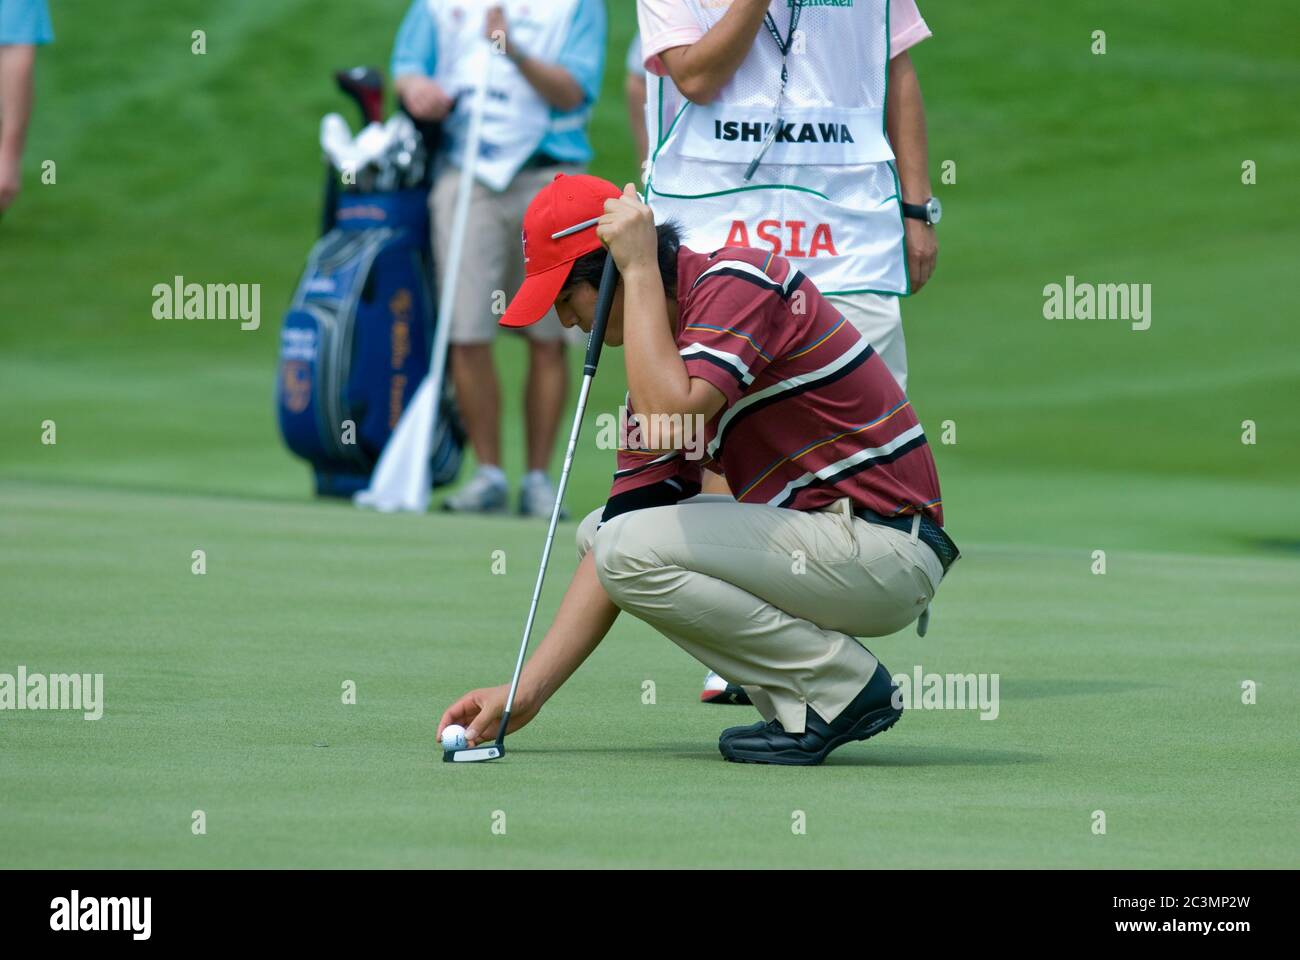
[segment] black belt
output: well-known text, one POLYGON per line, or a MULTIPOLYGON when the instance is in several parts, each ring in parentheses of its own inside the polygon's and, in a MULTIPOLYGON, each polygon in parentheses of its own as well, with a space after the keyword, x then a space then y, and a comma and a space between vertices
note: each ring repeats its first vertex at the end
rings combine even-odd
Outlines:
MULTIPOLYGON (((917 538, 929 547, 936 555, 945 574, 951 565, 961 556, 955 544, 942 528, 927 515, 922 514, 917 538)), ((865 507, 854 506, 853 511, 855 516, 868 522, 890 527, 910 535, 915 517, 911 515, 887 517, 865 507)))

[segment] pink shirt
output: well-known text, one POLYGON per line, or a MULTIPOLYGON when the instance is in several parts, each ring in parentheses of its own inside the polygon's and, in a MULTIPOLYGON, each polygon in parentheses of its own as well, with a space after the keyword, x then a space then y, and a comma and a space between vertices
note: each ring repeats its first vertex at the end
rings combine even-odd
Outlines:
MULTIPOLYGON (((693 16, 679 0, 637 0, 639 28, 646 68, 658 76, 668 74, 658 54, 671 48, 693 44, 703 37, 703 32, 693 16)), ((890 0, 891 56, 896 56, 932 34, 922 17, 914 0, 890 0)))

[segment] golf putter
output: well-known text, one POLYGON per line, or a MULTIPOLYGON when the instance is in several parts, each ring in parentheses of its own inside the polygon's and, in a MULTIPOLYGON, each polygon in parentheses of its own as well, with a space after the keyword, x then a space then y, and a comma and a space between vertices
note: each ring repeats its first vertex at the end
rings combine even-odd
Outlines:
POLYGON ((553 541, 590 389, 598 364, 618 276, 614 259, 611 253, 606 259, 599 286, 595 313, 584 362, 582 383, 537 577, 505 709, 502 716, 497 738, 494 743, 444 752, 443 759, 447 762, 473 762, 497 759, 505 755, 504 740, 533 625, 535 620, 553 541))

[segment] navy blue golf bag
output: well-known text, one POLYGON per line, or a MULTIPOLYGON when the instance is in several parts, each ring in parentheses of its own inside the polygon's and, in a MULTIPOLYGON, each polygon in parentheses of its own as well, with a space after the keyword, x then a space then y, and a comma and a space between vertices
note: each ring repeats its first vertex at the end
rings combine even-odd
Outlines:
MULTIPOLYGON (((435 327, 426 188, 370 193, 341 193, 333 200, 332 227, 315 244, 282 327, 277 395, 279 425, 286 445, 313 468, 317 495, 347 497, 368 486, 372 469, 412 395, 428 371, 435 327)), ((465 436, 446 380, 432 446, 431 475, 434 488, 452 482, 459 469, 465 436)))

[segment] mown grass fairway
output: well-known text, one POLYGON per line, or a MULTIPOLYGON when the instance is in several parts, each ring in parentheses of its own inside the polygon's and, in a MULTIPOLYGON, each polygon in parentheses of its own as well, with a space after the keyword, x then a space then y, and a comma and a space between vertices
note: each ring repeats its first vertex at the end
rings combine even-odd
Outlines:
MULTIPOLYGON (((930 114, 932 170, 946 209, 937 279, 905 307, 914 400, 935 446, 951 531, 966 555, 942 589, 928 638, 907 632, 870 644, 893 672, 998 673, 1000 715, 911 710, 891 732, 807 770, 724 764, 716 734, 750 712, 697 704, 703 668, 642 623, 627 617, 498 764, 441 764, 433 723, 454 696, 509 678, 546 525, 518 520, 380 516, 310 499, 306 470, 279 446, 272 403, 278 324, 318 221, 318 117, 344 105, 328 72, 355 62, 385 63, 404 1, 127 4, 111 19, 85 0, 56 6, 58 45, 43 51, 24 193, 0 229, 0 671, 104 673, 105 716, 0 710, 0 865, 12 867, 922 866, 1296 867, 1300 862, 1295 796, 1300 707, 1300 434, 1295 273, 1300 13, 1280 0, 1233 12, 1203 0, 1154 8, 920 1, 936 37, 915 51, 930 114), (262 325, 152 319, 151 288, 179 274, 196 281, 262 283, 262 325), (1153 285, 1153 323, 1043 319, 1043 287, 1066 279, 1153 285), (195 28, 208 30, 208 55, 189 54, 195 28), (58 162, 57 185, 39 184, 44 159, 58 162), (1108 54, 1090 54, 1095 29, 1107 30, 1108 54), (938 183, 943 160, 957 162, 957 183, 938 183), (206 812, 207 835, 191 835, 192 811, 206 812), (44 420, 57 422, 57 445, 40 443, 44 420), (191 574, 193 550, 206 550, 207 574, 191 574), (1242 705, 1242 681, 1257 683, 1257 704, 1242 705), (807 835, 791 833, 792 812, 806 812, 807 835), (1258 184, 1241 184, 1245 160, 1257 163, 1258 184), (491 575, 494 550, 505 551, 506 574, 491 575), (1106 812, 1107 835, 1092 834, 1095 810, 1106 812), (1256 424, 1258 443, 1242 444, 1244 420, 1256 424), (939 443, 945 420, 955 424, 956 444, 939 443)), ((632 4, 614 2, 605 95, 593 127, 600 175, 635 176, 620 94, 632 4)), ((594 448, 593 418, 623 399, 620 353, 606 352, 568 500, 575 519, 604 501, 613 455, 594 448)), ((508 471, 519 474, 520 344, 502 342, 508 471)), ((539 625, 544 627, 573 568, 572 521, 560 530, 539 625)))
MULTIPOLYGON (((5 555, 0 577, 15 587, 6 657, 49 672, 67 667, 105 673, 106 715, 95 723, 70 713, 5 715, 3 848, 10 866, 478 866, 747 864, 769 866, 1289 866, 1295 861, 1293 561, 1112 552, 1107 577, 1086 576, 1087 554, 1058 548, 976 544, 962 577, 950 581, 931 636, 920 642, 909 632, 872 645, 893 671, 1000 673, 1000 716, 914 711, 880 739, 840 750, 822 769, 798 770, 725 764, 716 751, 716 733, 750 711, 696 704, 702 669, 642 623, 628 618, 498 763, 461 767, 440 763, 430 718, 454 694, 507 677, 536 568, 536 524, 436 518, 455 549, 430 550, 428 526, 329 506, 7 485, 0 497, 6 542, 31 546, 5 555), (1240 706, 1238 684, 1246 676, 1261 680, 1260 705, 1240 706), (191 545, 206 545, 208 574, 190 575, 191 545), (487 576, 491 550, 508 555, 507 575, 487 576), (189 815, 205 810, 209 835, 190 836, 189 815), (1108 836, 1091 836, 1092 810, 1107 811, 1108 836), (791 835, 792 811, 807 812, 808 835, 791 835), (341 681, 356 681, 357 705, 341 704, 341 681), (656 705, 641 704, 642 681, 656 682, 656 705), (489 832, 495 810, 506 812, 506 836, 489 832)), ((568 551, 555 559, 552 599, 574 564, 568 551)))

